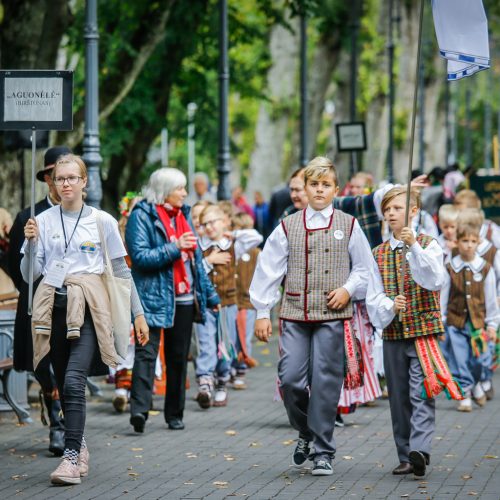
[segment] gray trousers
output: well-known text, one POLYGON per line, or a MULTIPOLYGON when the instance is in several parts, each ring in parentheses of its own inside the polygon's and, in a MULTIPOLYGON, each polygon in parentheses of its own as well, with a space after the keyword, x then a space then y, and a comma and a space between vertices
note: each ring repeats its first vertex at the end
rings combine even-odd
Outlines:
POLYGON ((336 448, 333 436, 336 413, 344 376, 344 332, 343 321, 336 321, 321 323, 303 323, 283 321, 280 342, 280 360, 278 366, 278 373, 282 395, 290 423, 299 433, 300 437, 313 442, 315 457, 323 457, 333 458, 336 448))
POLYGON ((424 376, 416 350, 414 339, 390 341, 384 340, 383 344, 384 364, 389 396, 393 434, 400 462, 409 462, 409 451, 420 451, 430 455, 432 440, 435 428, 435 399, 422 399, 422 384, 424 376))

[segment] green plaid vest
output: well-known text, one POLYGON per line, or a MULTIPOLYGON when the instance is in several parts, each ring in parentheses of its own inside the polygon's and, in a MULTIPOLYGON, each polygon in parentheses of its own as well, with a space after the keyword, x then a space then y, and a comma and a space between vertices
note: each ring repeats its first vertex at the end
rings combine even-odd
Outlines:
MULTIPOLYGON (((412 278, 410 266, 407 265, 404 286, 404 294, 407 299, 407 307, 402 316, 402 322, 399 321, 399 314, 383 331, 383 340, 399 340, 444 333, 444 329, 441 318, 439 292, 427 290, 416 283, 412 278)), ((373 253, 381 275, 385 293, 389 298, 393 299, 400 293, 399 289, 402 254, 402 248, 392 251, 389 240, 374 248, 373 253)), ((418 235, 417 240, 424 250, 434 238, 424 235, 418 235)))

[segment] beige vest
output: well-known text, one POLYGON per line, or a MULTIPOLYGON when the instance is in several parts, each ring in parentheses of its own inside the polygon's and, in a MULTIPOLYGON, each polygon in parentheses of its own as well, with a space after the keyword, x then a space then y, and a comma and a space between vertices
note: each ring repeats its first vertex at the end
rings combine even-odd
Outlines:
POLYGON ((328 227, 314 230, 306 229, 305 218, 305 209, 283 219, 282 225, 288 240, 289 248, 288 268, 285 283, 285 288, 280 315, 282 319, 293 321, 322 322, 349 318, 353 315, 351 302, 342 310, 338 311, 327 308, 327 296, 329 292, 344 285, 350 275, 350 259, 348 248, 351 233, 354 221, 353 217, 339 210, 334 210, 328 227))

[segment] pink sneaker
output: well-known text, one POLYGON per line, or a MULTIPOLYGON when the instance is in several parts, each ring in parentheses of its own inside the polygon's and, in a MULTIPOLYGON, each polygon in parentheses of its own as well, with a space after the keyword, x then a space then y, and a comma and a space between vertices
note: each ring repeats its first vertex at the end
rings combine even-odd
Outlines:
POLYGON ((67 459, 63 458, 59 465, 53 473, 50 474, 51 484, 66 485, 81 484, 80 471, 78 466, 73 464, 67 459))
POLYGON ((88 447, 84 447, 86 448, 81 448, 81 450, 79 456, 78 465, 81 477, 85 477, 88 475, 89 465, 89 454, 88 447))

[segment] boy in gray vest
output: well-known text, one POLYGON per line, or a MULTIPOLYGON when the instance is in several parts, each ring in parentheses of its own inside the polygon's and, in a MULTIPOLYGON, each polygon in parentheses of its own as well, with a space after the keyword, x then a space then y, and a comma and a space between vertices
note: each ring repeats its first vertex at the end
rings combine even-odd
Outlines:
POLYGON ((290 423, 299 433, 298 443, 292 458, 292 465, 302 467, 308 459, 314 460, 313 475, 332 475, 331 462, 336 450, 333 434, 337 407, 344 378, 344 357, 349 361, 346 366, 350 379, 362 384, 354 341, 348 327, 344 336, 344 322, 352 317, 351 296, 366 287, 367 266, 372 260, 369 244, 358 223, 353 217, 333 208, 332 203, 338 192, 337 175, 334 165, 328 158, 316 157, 308 164, 304 172, 305 186, 309 201, 308 207, 285 218, 269 237, 259 258, 250 289, 250 299, 257 311, 255 334, 259 340, 267 342, 272 332, 270 309, 280 300, 279 288, 284 278, 284 292, 280 315, 282 326, 280 340, 280 358, 278 369, 281 392, 290 423))

